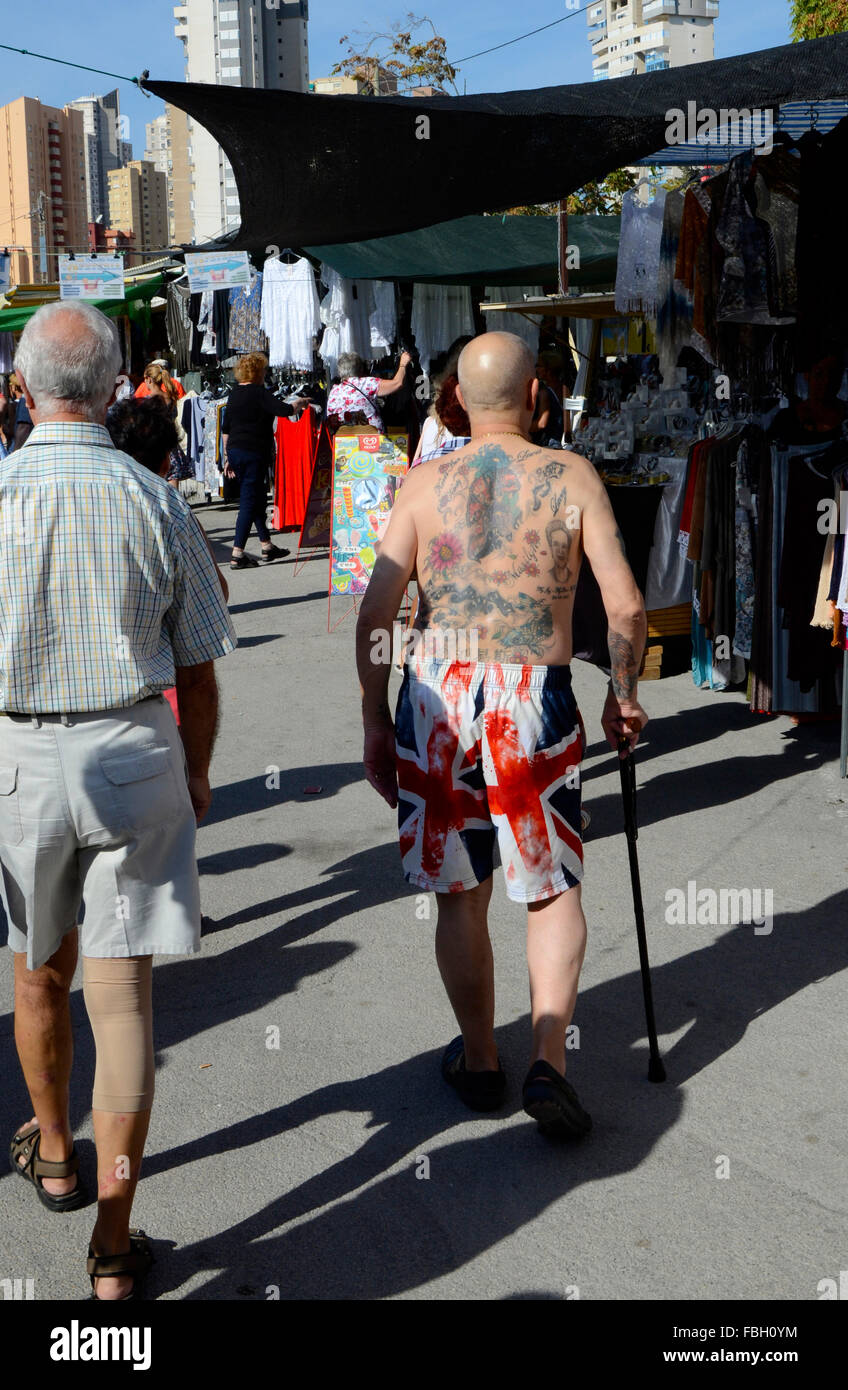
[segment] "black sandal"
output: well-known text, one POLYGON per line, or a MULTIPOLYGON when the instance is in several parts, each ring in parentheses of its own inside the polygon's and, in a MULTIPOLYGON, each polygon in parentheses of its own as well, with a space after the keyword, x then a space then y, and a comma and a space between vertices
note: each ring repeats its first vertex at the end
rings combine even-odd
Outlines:
POLYGON ((290 553, 289 549, 279 547, 272 543, 269 548, 263 548, 261 558, 263 563, 270 563, 276 560, 287 557, 290 553))
POLYGON ((92 1291, 88 1301, 141 1301, 139 1287, 154 1262, 154 1257, 147 1237, 143 1230, 130 1229, 130 1250, 121 1254, 108 1256, 96 1256, 90 1244, 86 1268, 90 1279, 92 1291), (95 1286, 96 1278, 115 1277, 126 1274, 133 1275, 133 1284, 131 1290, 119 1300, 102 1300, 97 1297, 95 1286))
POLYGON ((450 1043, 443 1054, 441 1069, 444 1080, 456 1090, 460 1098, 468 1108, 480 1112, 493 1111, 503 1105, 506 1089, 506 1076, 500 1063, 497 1071, 470 1072, 466 1070, 463 1039, 461 1035, 450 1043))
POLYGON ((592 1127, 591 1117, 583 1108, 575 1091, 568 1081, 547 1062, 540 1060, 533 1064, 524 1082, 522 1099, 524 1111, 537 1121, 539 1129, 543 1134, 557 1138, 580 1138, 589 1133, 592 1127))
POLYGON ((232 557, 230 563, 231 570, 237 570, 258 567, 259 561, 254 557, 245 552, 239 557, 232 557))
POLYGON ((79 1160, 74 1146, 69 1159, 62 1161, 49 1161, 40 1157, 39 1150, 41 1134, 40 1127, 36 1126, 23 1135, 19 1132, 13 1137, 10 1147, 10 1157, 11 1167, 35 1187, 40 1201, 49 1210, 55 1212, 67 1212, 75 1210, 87 1204, 88 1198, 77 1175, 77 1187, 66 1195, 53 1195, 46 1191, 41 1180, 45 1178, 63 1178, 78 1174, 79 1160), (20 1157, 25 1160, 22 1165, 19 1161, 20 1157))

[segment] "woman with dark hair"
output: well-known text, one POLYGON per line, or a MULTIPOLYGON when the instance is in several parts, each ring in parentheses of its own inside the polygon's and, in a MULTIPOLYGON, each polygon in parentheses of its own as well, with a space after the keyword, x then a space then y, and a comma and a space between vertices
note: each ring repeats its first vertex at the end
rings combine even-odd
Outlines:
MULTIPOLYGON (((167 404, 160 395, 153 394, 146 398, 131 397, 112 406, 107 415, 106 425, 115 448, 127 454, 147 469, 176 487, 176 483, 169 477, 172 450, 176 447, 177 430, 167 404)), ((216 561, 216 568, 225 600, 229 597, 228 585, 216 561)), ((214 554, 205 531, 197 522, 213 560, 214 554)))

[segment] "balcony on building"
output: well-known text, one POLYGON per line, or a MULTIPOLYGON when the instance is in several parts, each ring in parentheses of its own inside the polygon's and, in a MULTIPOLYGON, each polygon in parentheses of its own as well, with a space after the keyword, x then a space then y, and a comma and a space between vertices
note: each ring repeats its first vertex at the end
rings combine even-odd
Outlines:
POLYGON ((647 51, 645 55, 645 71, 650 72, 668 68, 670 65, 667 46, 666 48, 659 48, 647 51))

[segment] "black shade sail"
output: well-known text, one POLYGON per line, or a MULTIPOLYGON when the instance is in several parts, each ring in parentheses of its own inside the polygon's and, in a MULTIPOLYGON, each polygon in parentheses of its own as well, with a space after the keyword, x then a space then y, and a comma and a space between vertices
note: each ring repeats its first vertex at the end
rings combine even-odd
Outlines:
POLYGON ((714 111, 776 108, 781 102, 845 96, 848 91, 848 33, 739 56, 610 81, 462 97, 410 98, 322 95, 217 85, 146 81, 146 89, 181 109, 211 132, 227 154, 235 172, 243 220, 233 244, 261 255, 267 246, 328 245, 394 234, 475 213, 553 200, 667 145, 668 112, 688 109, 688 103, 714 111))

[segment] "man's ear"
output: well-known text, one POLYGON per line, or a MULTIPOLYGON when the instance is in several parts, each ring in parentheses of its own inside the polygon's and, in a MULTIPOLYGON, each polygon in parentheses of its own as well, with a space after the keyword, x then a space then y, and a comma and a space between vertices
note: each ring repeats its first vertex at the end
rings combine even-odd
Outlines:
POLYGON ((527 409, 535 416, 537 402, 540 388, 540 383, 538 379, 534 377, 529 386, 527 401, 527 409))
POLYGON ((466 402, 460 386, 459 386, 458 382, 455 391, 456 397, 464 411, 468 414, 466 402))
POLYGON ((31 414, 35 407, 35 403, 24 379, 19 370, 16 373, 19 384, 22 390, 27 407, 31 414))

